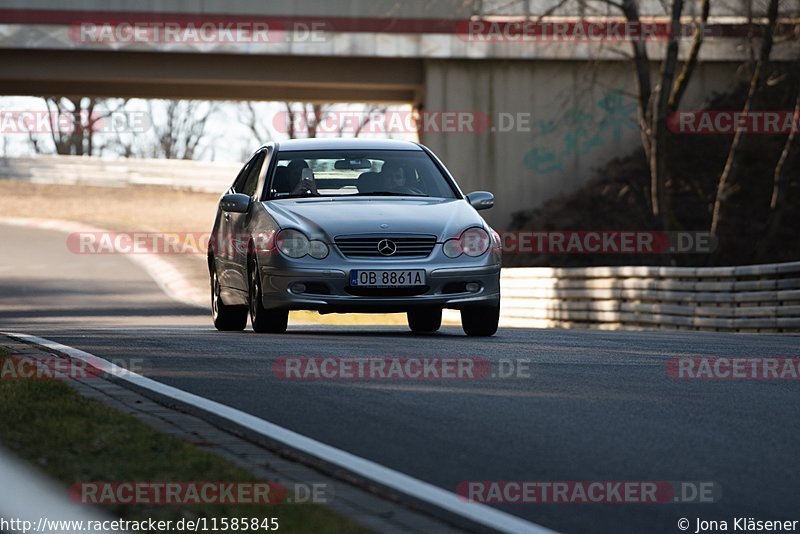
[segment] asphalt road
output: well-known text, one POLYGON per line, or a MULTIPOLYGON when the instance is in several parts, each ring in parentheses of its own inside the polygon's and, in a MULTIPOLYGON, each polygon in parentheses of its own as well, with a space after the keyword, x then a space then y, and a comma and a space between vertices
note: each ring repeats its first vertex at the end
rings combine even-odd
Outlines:
POLYGON ((214 331, 208 313, 177 304, 165 297, 143 271, 123 256, 72 254, 66 250, 64 233, 0 226, 0 330, 36 334, 110 359, 136 361, 145 375, 239 409, 452 491, 464 480, 532 480, 713 481, 722 488, 722 498, 714 504, 516 504, 497 507, 558 531, 569 532, 678 532, 678 518, 696 519, 732 521, 736 516, 763 519, 800 519, 799 381, 677 381, 668 377, 665 362, 678 355, 760 356, 797 356, 800 337, 680 332, 662 333, 503 329, 492 339, 469 339, 456 327, 446 327, 436 336, 415 337, 402 328, 291 326, 287 334, 276 336, 214 331), (448 356, 530 360, 530 378, 451 381, 303 382, 280 380, 271 368, 276 358, 317 356, 448 356))

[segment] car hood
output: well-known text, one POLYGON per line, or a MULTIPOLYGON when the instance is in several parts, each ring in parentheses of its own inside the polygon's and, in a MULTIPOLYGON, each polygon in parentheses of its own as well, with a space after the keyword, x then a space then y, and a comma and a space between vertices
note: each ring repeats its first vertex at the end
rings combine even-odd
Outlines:
POLYGON ((354 234, 383 233, 387 234, 404 233, 431 234, 436 236, 439 241, 458 236, 463 230, 471 226, 485 227, 483 220, 472 206, 464 199, 416 198, 407 197, 399 198, 348 198, 313 198, 273 200, 264 202, 264 207, 281 228, 296 228, 304 231, 312 238, 324 236, 329 242, 336 236, 354 234))

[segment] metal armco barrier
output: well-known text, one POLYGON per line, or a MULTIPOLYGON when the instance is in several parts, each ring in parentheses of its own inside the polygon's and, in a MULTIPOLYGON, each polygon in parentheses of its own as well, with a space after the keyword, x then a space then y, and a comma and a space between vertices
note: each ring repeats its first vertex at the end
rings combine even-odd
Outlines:
POLYGON ((738 332, 800 332, 800 262, 762 265, 700 268, 679 267, 506 268, 502 273, 501 326, 621 329, 681 329, 738 332))

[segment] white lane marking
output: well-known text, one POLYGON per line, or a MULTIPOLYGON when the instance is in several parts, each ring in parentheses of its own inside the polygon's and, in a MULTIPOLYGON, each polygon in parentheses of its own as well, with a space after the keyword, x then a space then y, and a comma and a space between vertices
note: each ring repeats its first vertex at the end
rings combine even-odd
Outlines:
MULTIPOLYGON (((196 308, 209 309, 209 306, 197 303, 200 298, 198 289, 194 287, 182 273, 170 263, 152 252, 145 254, 125 254, 126 257, 141 267, 168 297, 183 304, 196 308), (196 294, 195 298, 189 297, 196 294)), ((79 222, 53 219, 8 217, 0 218, 0 224, 26 227, 47 230, 59 231, 65 233, 103 233, 114 234, 110 230, 93 227, 79 222)))
POLYGON ((173 399, 225 419, 268 438, 282 443, 294 449, 343 468, 362 477, 412 497, 490 528, 504 532, 545 534, 555 532, 546 528, 493 508, 479 503, 470 503, 453 493, 358 456, 349 453, 236 409, 145 377, 120 367, 104 359, 75 348, 29 334, 0 332, 6 336, 61 352, 136 386, 173 399))

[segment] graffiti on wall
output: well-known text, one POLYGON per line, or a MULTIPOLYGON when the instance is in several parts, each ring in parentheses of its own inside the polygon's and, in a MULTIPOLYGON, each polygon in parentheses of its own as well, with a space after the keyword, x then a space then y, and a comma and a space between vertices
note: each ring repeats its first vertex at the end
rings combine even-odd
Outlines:
POLYGON ((600 120, 576 107, 568 109, 560 120, 535 120, 537 145, 527 152, 523 161, 525 167, 541 174, 547 174, 564 171, 565 162, 574 157, 586 154, 611 142, 620 141, 626 129, 637 129, 637 106, 635 101, 620 89, 613 89, 604 94, 596 103, 600 116, 600 120))

